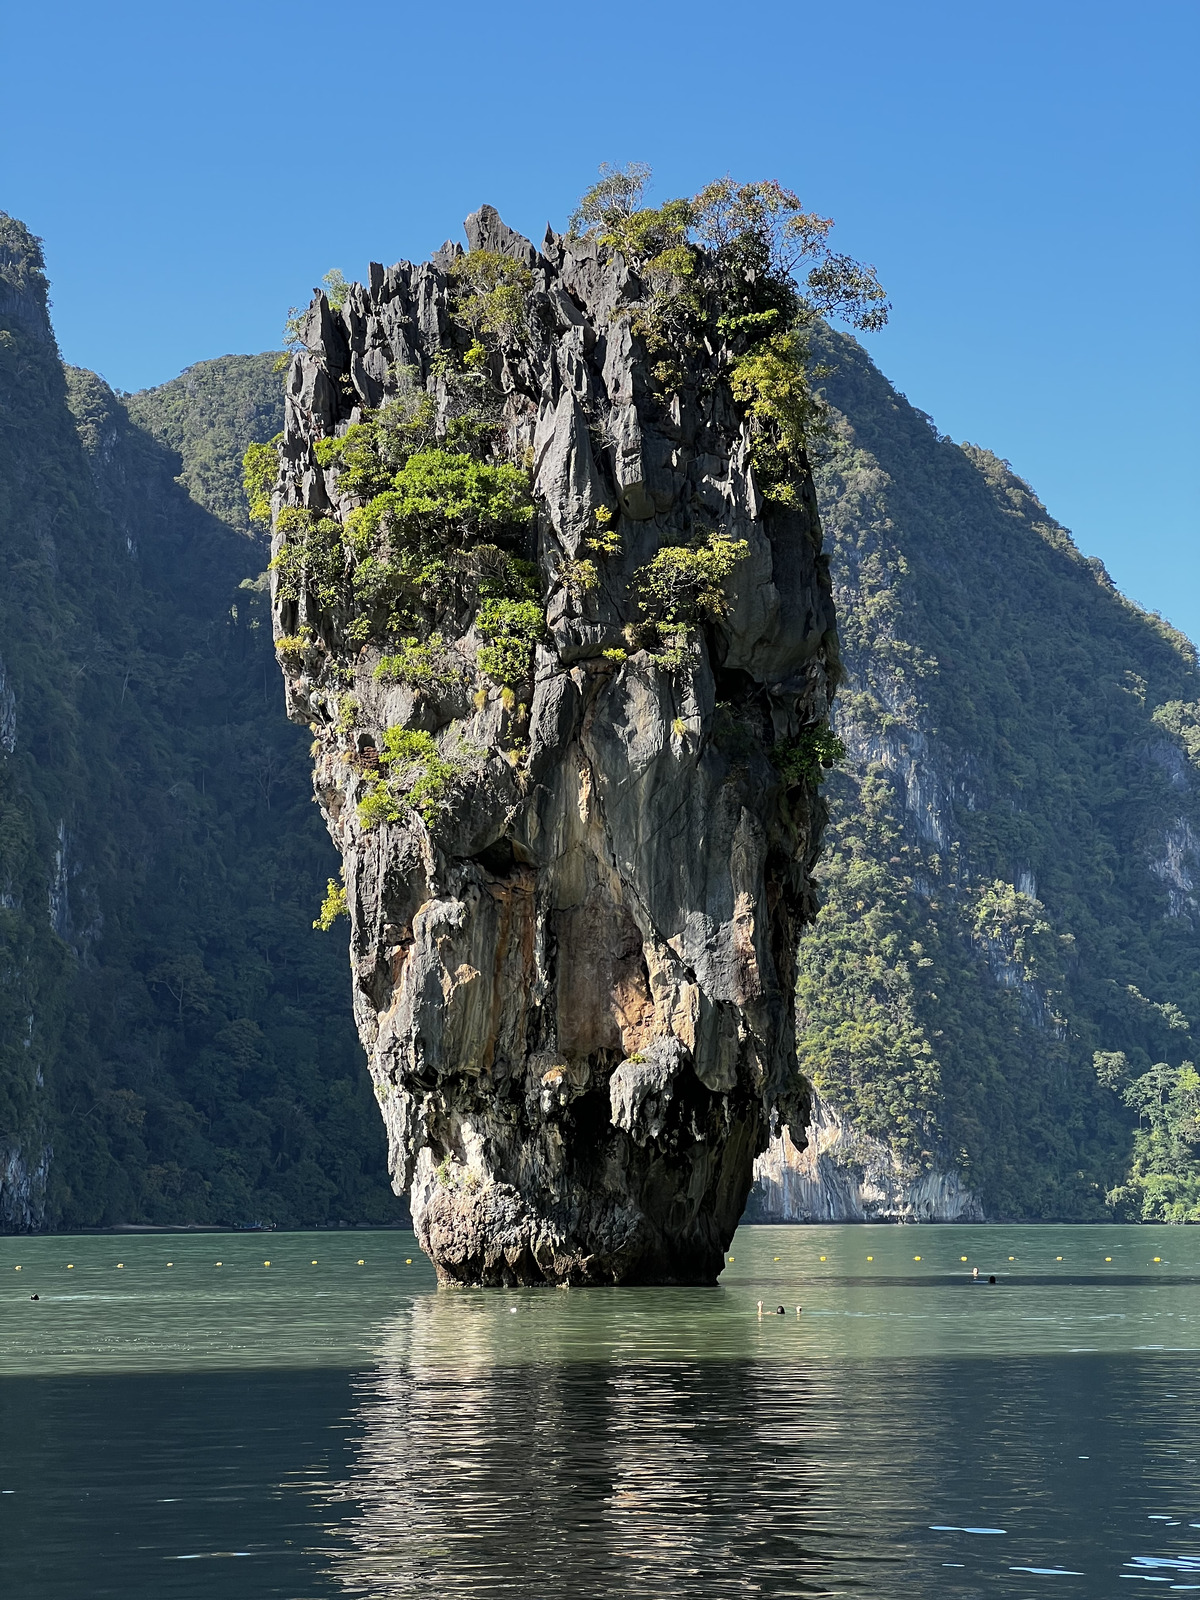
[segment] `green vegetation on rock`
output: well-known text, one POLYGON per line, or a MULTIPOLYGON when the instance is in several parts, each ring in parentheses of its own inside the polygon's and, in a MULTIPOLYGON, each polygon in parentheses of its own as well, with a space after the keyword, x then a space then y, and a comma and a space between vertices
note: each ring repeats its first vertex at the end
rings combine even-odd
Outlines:
POLYGON ((684 627, 705 620, 715 620, 727 614, 725 586, 737 563, 748 555, 748 544, 742 540, 733 540, 718 534, 710 534, 700 545, 692 547, 667 545, 659 549, 650 562, 635 575, 639 609, 650 620, 670 628, 684 627))
POLYGON ((428 828, 433 828, 451 801, 456 782, 472 770, 474 763, 469 752, 464 750, 457 758, 449 758, 442 752, 431 734, 423 730, 392 725, 385 730, 383 748, 376 756, 377 768, 358 807, 359 818, 365 828, 370 829, 381 823, 399 823, 411 812, 418 813, 428 828))
POLYGON ((533 275, 521 262, 489 250, 472 250, 458 258, 451 270, 459 289, 454 305, 454 317, 471 332, 472 341, 467 360, 475 362, 474 352, 484 348, 482 341, 490 336, 493 341, 519 342, 528 336, 527 298, 533 275))
POLYGON ((657 208, 641 205, 652 172, 647 165, 634 163, 622 168, 602 166, 599 179, 583 196, 570 222, 575 233, 588 232, 635 264, 649 293, 620 312, 646 341, 654 376, 667 392, 681 388, 696 352, 715 336, 727 346, 731 360, 729 387, 752 425, 752 458, 766 498, 782 505, 792 504, 805 467, 807 441, 822 425, 823 413, 811 387, 820 370, 810 370, 809 335, 820 316, 833 316, 865 331, 883 327, 890 308, 873 269, 833 251, 828 242, 833 220, 805 211, 798 195, 773 181, 740 184, 727 177, 712 181, 691 198, 671 198, 657 208))
POLYGON ((329 879, 325 896, 316 919, 313 924, 314 930, 329 931, 339 918, 348 916, 346 888, 333 879, 329 879))
POLYGON ((479 669, 499 684, 513 687, 532 678, 533 649, 546 632, 544 608, 534 600, 487 599, 481 603, 475 619, 476 633, 485 641, 476 652, 479 669))
POLYGON ((429 692, 452 686, 463 679, 461 669, 456 667, 443 637, 435 632, 425 642, 413 637, 400 640, 394 652, 381 657, 374 670, 375 678, 382 681, 403 683, 412 688, 429 692))

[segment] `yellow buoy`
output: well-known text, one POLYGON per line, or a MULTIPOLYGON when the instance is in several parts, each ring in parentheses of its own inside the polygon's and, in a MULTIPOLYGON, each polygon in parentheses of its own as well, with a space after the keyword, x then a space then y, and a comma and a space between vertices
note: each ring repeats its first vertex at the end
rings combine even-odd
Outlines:
POLYGON ((406 1258, 406 1264, 412 1264, 412 1258, 406 1258))
POLYGON ((117 1263, 117 1269, 122 1271, 124 1263, 117 1263))
POLYGON ((311 1263, 313 1265, 317 1265, 318 1263, 316 1259, 313 1259, 311 1263))
POLYGON ((869 1256, 866 1258, 868 1262, 873 1262, 873 1256, 869 1256))
POLYGON ((269 1267, 271 1264, 269 1260, 264 1261, 264 1267, 269 1267))
POLYGON ((220 1267, 224 1264, 223 1263, 219 1261, 215 1263, 215 1267, 220 1267))
POLYGON ((173 1262, 167 1262, 166 1264, 168 1268, 173 1267, 173 1262))
POLYGON ((15 1265, 14 1270, 18 1271, 22 1270, 22 1269, 20 1265, 15 1265))
POLYGON ((1154 1258, 1153 1258, 1156 1263, 1161 1261, 1161 1257, 1156 1257, 1154 1258))
POLYGON ((922 1259, 920 1255, 916 1255, 913 1259, 918 1262, 922 1259))
POLYGON ((772 1259, 776 1262, 777 1262, 782 1258, 776 1257, 772 1259))
POLYGON ((825 1262, 827 1258, 823 1255, 819 1257, 820 1262, 825 1262))
POLYGON ((1105 1260, 1107 1262, 1111 1262, 1113 1258, 1109 1257, 1106 1257, 1105 1260))
POLYGON ((1009 1261, 1014 1261, 1015 1257, 1011 1256, 1007 1259, 1009 1259, 1009 1261))
POLYGON ((67 1270, 73 1270, 73 1264, 67 1264, 67 1270))
POLYGON ((361 1265, 365 1263, 363 1259, 359 1257, 357 1264, 361 1265))
POLYGON ((968 1259, 968 1257, 964 1255, 960 1257, 961 1262, 966 1262, 968 1259))

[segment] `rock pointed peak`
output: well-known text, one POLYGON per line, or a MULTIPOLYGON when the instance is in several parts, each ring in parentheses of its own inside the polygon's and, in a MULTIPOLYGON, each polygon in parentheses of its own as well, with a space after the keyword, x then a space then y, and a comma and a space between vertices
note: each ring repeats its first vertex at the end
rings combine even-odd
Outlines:
POLYGON ((448 272, 457 258, 463 254, 461 245, 454 241, 448 240, 430 257, 431 265, 443 272, 448 272))
POLYGON ((470 250, 487 250, 516 259, 532 269, 538 265, 538 252, 529 240, 507 226, 493 207, 485 204, 465 220, 464 227, 470 250))

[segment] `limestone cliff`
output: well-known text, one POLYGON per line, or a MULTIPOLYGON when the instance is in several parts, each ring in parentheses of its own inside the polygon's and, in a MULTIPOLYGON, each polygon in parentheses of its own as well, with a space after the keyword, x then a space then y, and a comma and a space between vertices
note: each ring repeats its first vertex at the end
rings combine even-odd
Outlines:
POLYGON ((712 1282, 746 1201, 754 1159, 782 1120, 800 1137, 808 1106, 794 1051, 794 943, 815 905, 810 875, 820 829, 814 736, 825 724, 837 668, 834 617, 813 491, 805 463, 790 495, 766 499, 753 464, 754 424, 728 386, 732 354, 713 317, 673 378, 654 362, 636 313, 649 291, 623 256, 593 239, 548 234, 539 252, 486 208, 467 219, 468 254, 448 244, 426 265, 375 266, 338 308, 315 298, 289 372, 286 423, 273 499, 275 628, 290 715, 314 730, 315 791, 343 860, 356 1016, 389 1137, 394 1185, 409 1190, 418 1237, 445 1282, 712 1282), (655 582, 708 563, 708 600, 654 610, 655 582), (371 478, 391 439, 387 475, 371 478))
POLYGON ((778 1132, 755 1164, 755 1180, 744 1219, 749 1222, 980 1222, 987 1220, 977 1197, 966 1187, 959 1172, 915 1163, 880 1139, 858 1130, 848 1115, 814 1091, 806 1142, 796 1146, 787 1127, 778 1132))
POLYGON ((834 719, 848 755, 826 790, 830 813, 821 860, 823 908, 799 944, 798 1057, 816 1092, 808 1148, 797 1155, 778 1140, 760 1161, 751 1214, 764 1221, 921 1216, 927 1220, 1200 1219, 1200 1145, 1192 1064, 1200 1058, 1200 918, 1195 890, 1200 819, 1200 679, 1192 643, 1124 598, 1014 471, 987 451, 951 442, 893 388, 853 340, 827 333, 817 339, 834 426, 816 481, 846 667, 834 719))

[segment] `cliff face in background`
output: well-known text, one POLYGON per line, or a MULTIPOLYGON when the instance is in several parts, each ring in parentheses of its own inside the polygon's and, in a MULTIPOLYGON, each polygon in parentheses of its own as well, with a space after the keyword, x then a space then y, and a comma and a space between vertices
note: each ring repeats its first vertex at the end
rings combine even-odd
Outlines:
POLYGON ((966 1187, 960 1172, 946 1161, 916 1164, 904 1149, 860 1130, 846 1110, 829 1102, 813 1090, 811 1119, 802 1145, 795 1142, 786 1128, 772 1139, 769 1149, 755 1162, 755 1181, 747 1209, 747 1220, 754 1222, 979 1222, 988 1220, 979 1198, 966 1187))
POLYGON ((792 1157, 778 1143, 761 1164, 750 1214, 761 1217, 1017 1217, 1200 1216, 1200 1084, 1194 1083, 1200 1013, 1200 683, 1190 642, 1128 602, 1004 463, 986 451, 952 443, 888 384, 852 339, 829 335, 818 354, 837 368, 826 384, 835 433, 816 476, 848 675, 835 715, 850 758, 825 790, 832 814, 821 866, 826 905, 800 944, 799 1059, 817 1086, 821 1110, 810 1151, 792 1157))
POLYGON ((291 712, 316 734, 316 791, 345 863, 356 1017, 389 1136, 394 1184, 410 1191, 417 1234, 444 1279, 469 1282, 713 1281, 742 1211, 755 1157, 778 1114, 803 1127, 807 1101, 794 1063, 794 940, 814 904, 809 874, 820 824, 812 779, 785 780, 771 758, 825 720, 837 660, 833 616, 810 481, 789 510, 764 505, 749 464, 749 435, 724 382, 721 348, 689 367, 674 394, 657 387, 627 314, 643 290, 621 259, 593 242, 549 234, 540 254, 486 209, 467 221, 468 240, 483 262, 507 259, 525 272, 523 322, 488 351, 463 328, 459 249, 447 245, 429 265, 376 268, 338 312, 314 301, 290 375, 275 536, 276 628, 291 712), (746 544, 727 584, 730 601, 681 636, 648 638, 639 596, 656 553, 716 535, 746 544), (490 412, 475 458, 416 451, 365 513, 359 426, 367 407, 412 429, 423 415, 438 446, 461 430, 458 400, 466 383, 490 412), (487 478, 487 462, 520 463, 532 480, 531 518, 517 504, 481 533, 466 486, 430 530, 431 483, 502 483, 518 498, 525 480, 487 478), (525 640, 496 638, 495 604, 534 607, 525 640), (490 600, 522 574, 533 599, 490 600), (402 622, 383 611, 389 596, 403 595, 402 622), (585 579, 579 564, 608 540, 585 579))
POLYGON ((62 368, 48 320, 39 246, 20 224, 0 214, 0 1065, 0 1228, 73 1227, 111 1223, 386 1221, 403 1213, 386 1186, 383 1143, 344 996, 344 956, 310 929, 333 858, 309 793, 306 740, 284 720, 262 579, 268 553, 249 535, 240 499, 230 526, 188 495, 180 475, 214 508, 229 509, 240 492, 235 463, 250 438, 268 438, 282 423, 281 381, 271 356, 226 358, 125 403, 93 374, 62 368))

